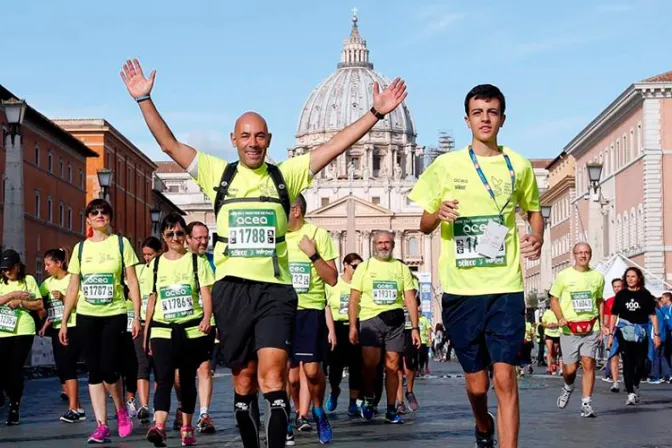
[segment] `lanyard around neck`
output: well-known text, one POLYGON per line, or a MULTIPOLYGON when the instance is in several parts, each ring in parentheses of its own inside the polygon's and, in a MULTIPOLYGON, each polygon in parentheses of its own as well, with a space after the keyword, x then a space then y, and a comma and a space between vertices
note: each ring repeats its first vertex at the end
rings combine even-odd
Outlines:
POLYGON ((514 192, 515 186, 515 172, 509 157, 507 154, 502 154, 505 160, 511 179, 511 194, 504 205, 500 210, 495 195, 477 159, 472 147, 469 147, 469 154, 475 169, 488 193, 494 202, 500 215, 509 203, 514 192))

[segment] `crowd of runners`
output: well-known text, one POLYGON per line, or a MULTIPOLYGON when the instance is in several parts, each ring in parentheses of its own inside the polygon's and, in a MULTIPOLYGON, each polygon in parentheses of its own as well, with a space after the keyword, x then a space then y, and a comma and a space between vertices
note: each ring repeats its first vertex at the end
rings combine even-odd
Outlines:
MULTIPOLYGON (((340 401, 349 416, 374 420, 383 399, 385 423, 402 424, 404 413, 421 408, 414 391, 416 377, 429 374, 429 347, 436 361, 448 361, 453 352, 465 373, 467 396, 473 410, 476 447, 494 447, 497 432, 499 447, 517 447, 520 418, 517 375, 528 368, 536 328, 526 321, 520 258, 538 259, 544 239, 537 184, 530 162, 509 148, 498 144, 497 135, 505 120, 505 97, 492 85, 478 85, 464 98, 465 121, 473 136, 470 146, 438 157, 423 173, 408 197, 425 210, 418 226, 427 235, 439 229, 441 236, 439 271, 442 290, 442 322, 433 326, 421 311, 417 279, 404 261, 394 258, 394 237, 388 230, 375 231, 370 259, 354 253, 341 255, 327 231, 306 221, 307 203, 301 192, 309 187, 313 177, 348 149, 406 98, 406 85, 398 78, 383 90, 373 85, 373 108, 322 146, 275 166, 264 161, 272 138, 264 118, 250 111, 237 118, 231 138, 240 159, 232 163, 198 151, 176 139, 156 109, 151 94, 156 72, 145 77, 137 60, 124 64, 121 76, 161 149, 193 177, 215 208, 214 259, 206 255, 210 237, 207 226, 170 213, 160 224, 160 238, 149 237, 142 245, 142 263, 127 240, 112 230, 113 207, 100 198, 87 205, 88 237, 73 248, 55 248, 44 253, 45 268, 50 276, 41 286, 26 271, 17 252, 6 249, 0 262, 0 355, 4 361, 0 382, 9 403, 7 424, 19 424, 23 381, 22 369, 35 335, 51 336, 58 374, 69 406, 60 420, 71 424, 87 419, 79 398, 77 360, 84 359, 95 423, 89 443, 106 443, 111 439, 107 411, 108 396, 114 403, 118 436, 125 439, 134 431, 134 420, 146 426, 146 439, 156 446, 165 446, 171 411, 183 446, 195 445, 195 433, 213 433, 216 429, 209 412, 213 391, 213 373, 220 362, 232 371, 234 421, 245 448, 259 447, 263 427, 268 448, 294 445, 294 432, 314 429, 321 444, 335 438, 327 415, 337 411, 340 401), (530 232, 520 238, 515 220, 517 206, 526 213, 530 232), (492 383, 498 402, 496 418, 488 409, 487 395, 492 383), (348 370, 348 395, 340 397, 344 369, 348 370)), ((637 403, 649 342, 661 354, 662 319, 638 269, 628 269, 611 304, 603 302, 604 277, 590 267, 591 247, 582 242, 573 248, 575 265, 559 274, 550 291, 550 307, 542 318, 549 373, 562 372, 565 382, 556 404, 563 409, 571 397, 579 364, 583 368, 580 416, 595 417, 592 402, 596 352, 602 341, 623 359, 628 405, 637 403)), ((617 388, 617 364, 611 370, 617 388)))

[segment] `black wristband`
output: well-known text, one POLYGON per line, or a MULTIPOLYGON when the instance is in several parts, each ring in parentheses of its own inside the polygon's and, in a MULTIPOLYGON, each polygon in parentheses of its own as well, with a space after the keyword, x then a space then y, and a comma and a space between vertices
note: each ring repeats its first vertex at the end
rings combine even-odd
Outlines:
POLYGON ((310 257, 311 262, 315 262, 319 259, 321 258, 319 252, 318 254, 317 252, 310 257))
POLYGON ((379 112, 372 106, 370 110, 370 111, 377 119, 381 120, 385 118, 385 115, 379 112))
POLYGON ((415 330, 420 331, 420 327, 412 327, 411 330, 415 330))
POLYGON ((135 99, 137 103, 140 103, 147 100, 151 99, 150 95, 145 95, 135 98, 135 99))

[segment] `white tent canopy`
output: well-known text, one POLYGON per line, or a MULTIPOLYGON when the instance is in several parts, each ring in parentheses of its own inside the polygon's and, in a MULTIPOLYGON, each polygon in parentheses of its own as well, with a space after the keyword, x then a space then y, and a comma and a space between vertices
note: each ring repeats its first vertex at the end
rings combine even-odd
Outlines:
POLYGON ((614 295, 611 285, 611 281, 616 278, 622 278, 626 269, 630 267, 636 267, 640 269, 644 275, 645 279, 645 286, 655 297, 659 297, 663 292, 672 290, 672 285, 666 282, 662 279, 626 257, 620 254, 616 254, 609 259, 605 259, 593 267, 604 275, 605 279, 605 287, 603 295, 605 299, 614 295))

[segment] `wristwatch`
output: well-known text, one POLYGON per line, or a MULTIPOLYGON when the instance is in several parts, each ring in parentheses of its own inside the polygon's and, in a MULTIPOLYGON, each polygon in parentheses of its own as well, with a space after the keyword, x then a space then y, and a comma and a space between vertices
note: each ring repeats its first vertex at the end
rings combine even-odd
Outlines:
POLYGON ((379 112, 372 106, 370 110, 370 111, 374 116, 380 120, 384 119, 385 117, 385 115, 379 112))
POLYGON ((315 262, 319 259, 321 258, 319 253, 317 252, 310 257, 311 262, 315 262))

